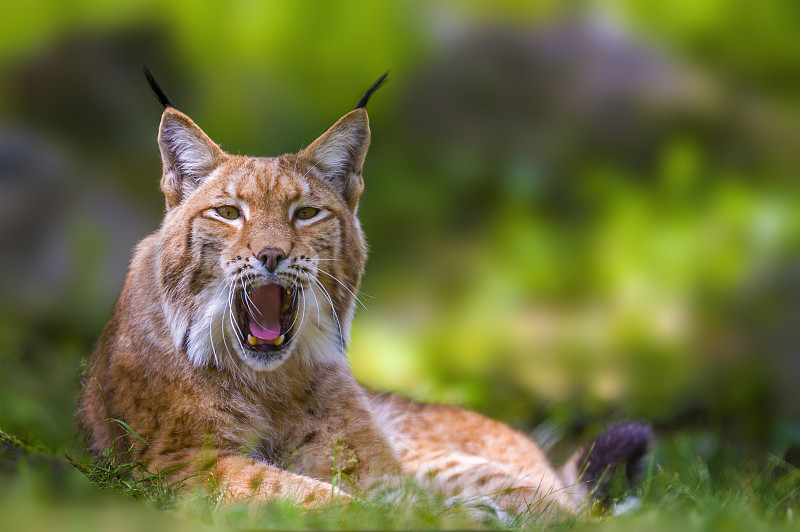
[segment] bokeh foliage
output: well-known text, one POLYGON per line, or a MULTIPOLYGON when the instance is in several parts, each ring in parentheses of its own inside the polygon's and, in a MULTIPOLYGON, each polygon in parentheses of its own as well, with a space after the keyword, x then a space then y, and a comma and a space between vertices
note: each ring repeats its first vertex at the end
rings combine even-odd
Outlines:
POLYGON ((356 103, 362 91, 387 68, 393 81, 369 103, 373 140, 365 172, 367 188, 359 211, 372 251, 362 299, 371 312, 358 311, 350 354, 355 373, 368 385, 429 400, 461 402, 551 440, 591 432, 611 418, 644 416, 663 430, 689 426, 713 432, 760 457, 766 449, 799 458, 797 324, 800 289, 796 273, 800 223, 797 169, 800 9, 794 0, 559 2, 488 2, 230 2, 216 6, 191 2, 29 2, 6 7, 0 41, 0 229, 4 253, 0 263, 0 427, 59 449, 76 446, 71 422, 79 366, 111 311, 134 243, 157 227, 162 213, 156 131, 160 110, 142 79, 139 66, 146 62, 181 109, 232 153, 271 154, 300 149, 356 103))

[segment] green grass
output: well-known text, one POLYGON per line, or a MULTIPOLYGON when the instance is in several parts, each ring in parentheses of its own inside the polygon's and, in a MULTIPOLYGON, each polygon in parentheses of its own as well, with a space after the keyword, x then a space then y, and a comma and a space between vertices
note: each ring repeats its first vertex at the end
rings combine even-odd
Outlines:
POLYGON ((361 494, 349 505, 332 504, 314 511, 303 511, 285 501, 272 501, 262 504, 247 502, 220 504, 218 494, 175 492, 181 485, 170 482, 168 476, 152 474, 136 461, 135 452, 115 464, 108 456, 93 464, 76 464, 0 432, 2 451, 0 466, 0 522, 12 524, 8 530, 108 530, 112 523, 115 530, 249 529, 258 530, 502 529, 523 530, 770 530, 800 528, 794 521, 800 507, 800 471, 775 453, 752 461, 739 460, 731 448, 723 445, 709 453, 708 433, 662 435, 639 481, 630 491, 617 490, 611 504, 586 506, 578 515, 543 516, 533 511, 501 521, 492 513, 461 504, 446 504, 445 500, 409 484, 387 496, 361 494), (620 516, 615 502, 633 495, 641 503, 620 516))

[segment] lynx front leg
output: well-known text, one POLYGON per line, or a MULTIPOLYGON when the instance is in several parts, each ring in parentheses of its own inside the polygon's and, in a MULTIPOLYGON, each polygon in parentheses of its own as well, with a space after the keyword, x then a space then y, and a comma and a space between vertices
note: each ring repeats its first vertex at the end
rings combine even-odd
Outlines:
POLYGON ((200 472, 195 483, 211 484, 218 489, 224 501, 252 500, 263 501, 274 498, 288 499, 304 508, 314 508, 324 506, 332 500, 339 502, 349 502, 351 497, 329 483, 287 471, 268 464, 240 456, 230 455, 204 457, 200 472))

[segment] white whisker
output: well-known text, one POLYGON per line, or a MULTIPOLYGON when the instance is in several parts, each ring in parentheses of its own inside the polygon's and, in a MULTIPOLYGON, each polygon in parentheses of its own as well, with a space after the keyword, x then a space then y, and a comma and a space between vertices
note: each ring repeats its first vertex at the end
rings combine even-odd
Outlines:
POLYGON ((324 270, 318 267, 317 270, 331 278, 337 282, 348 291, 369 314, 372 314, 369 310, 365 305, 353 292, 350 288, 337 278, 324 270))
MULTIPOLYGON (((222 327, 221 327, 223 342, 228 356, 232 358, 232 356, 228 345, 226 336, 225 331, 225 313, 221 314, 222 327)), ((236 281, 232 280, 227 286, 228 292, 227 300, 230 301, 233 284, 236 281)))
MULTIPOLYGON (((348 283, 344 283, 356 293, 362 296, 372 298, 370 299, 374 299, 377 297, 364 292, 356 288, 348 283)), ((319 262, 322 261, 328 261, 345 262, 344 260, 338 259, 313 258, 312 258, 308 260, 319 262)), ((330 275, 328 272, 323 271, 323 273, 330 275)), ((317 264, 315 264, 316 269, 319 269, 317 264)))
MULTIPOLYGON (((293 290, 293 301, 291 305, 296 306, 297 301, 298 285, 297 283, 298 279, 295 279, 292 286, 293 290)), ((287 332, 292 330, 297 320, 298 313, 296 308, 295 313, 293 321, 289 327, 288 326, 287 332)))
MULTIPOLYGON (((316 295, 313 285, 309 285, 309 287, 315 300, 315 305, 317 310, 318 324, 317 326, 319 329, 320 325, 320 311, 319 302, 316 295)), ((308 276, 308 274, 305 275, 308 276)))
MULTIPOLYGON (((255 316, 256 312, 261 317, 261 313, 250 297, 244 283, 244 279, 240 278, 241 283, 243 291, 243 298, 246 306, 251 315, 251 316, 255 316), (252 311, 255 310, 255 313, 252 311)), ((248 276, 248 282, 249 280, 249 274, 248 276)))
MULTIPOLYGON (((241 348, 242 352, 246 351, 242 343, 242 339, 239 331, 236 322, 233 309, 233 291, 232 289, 229 291, 228 306, 228 313, 232 330, 233 328, 234 335, 241 348)), ((235 281, 231 283, 231 288, 233 287, 235 281)))
POLYGON ((302 285, 299 285, 302 292, 302 295, 301 300, 303 304, 303 308, 301 318, 300 324, 298 326, 296 336, 299 336, 301 330, 304 322, 305 312, 306 310, 305 293, 304 289, 302 285))
MULTIPOLYGON (((219 360, 214 339, 213 330, 214 320, 210 319, 208 327, 209 333, 209 339, 211 344, 215 365, 219 368, 219 360)), ((217 289, 214 296, 214 301, 220 296, 220 292, 227 286, 223 281, 217 289)), ((222 326, 221 333, 224 341, 224 321, 222 326)))
POLYGON ((336 310, 333 304, 331 296, 319 280, 306 274, 308 278, 318 285, 321 289, 326 297, 331 307, 333 317, 339 331, 339 336, 341 347, 341 352, 343 356, 345 352, 344 339, 341 327, 340 321, 337 314, 336 310))

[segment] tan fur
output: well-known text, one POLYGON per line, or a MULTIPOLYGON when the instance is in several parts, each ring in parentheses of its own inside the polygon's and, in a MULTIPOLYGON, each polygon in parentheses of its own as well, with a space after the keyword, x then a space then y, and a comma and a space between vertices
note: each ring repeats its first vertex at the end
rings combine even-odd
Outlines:
MULTIPOLYGON (((273 159, 226 155, 187 116, 170 107, 163 114, 159 137, 164 167, 162 185, 168 208, 161 228, 138 244, 122 292, 91 357, 76 419, 95 459, 109 448, 119 460, 129 449, 142 447, 138 459, 154 472, 188 463, 174 472, 200 486, 216 486, 228 499, 284 497, 310 508, 330 500, 334 445, 341 445, 339 466, 360 489, 403 472, 449 495, 492 497, 504 508, 516 511, 551 503, 573 510, 584 493, 573 479, 562 480, 533 441, 500 423, 456 407, 414 403, 396 396, 367 394, 355 381, 344 354, 357 293, 366 260, 366 249, 356 212, 363 185, 361 172, 369 140, 368 118, 363 108, 351 112, 302 152, 273 159), (239 290, 267 282, 267 277, 298 293, 297 321, 292 326, 293 339, 271 359, 246 353, 230 306, 239 290), (286 257, 271 277, 257 256, 264 247, 286 250, 286 257), (305 223, 290 216, 305 205, 323 209, 321 216, 305 223), (226 205, 238 207, 243 216, 236 220, 224 220, 214 209, 226 205), (148 443, 143 444, 114 419, 122 420, 148 443)), ((345 500, 353 488, 345 482, 335 496, 345 500)))

